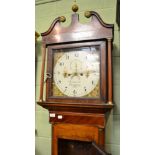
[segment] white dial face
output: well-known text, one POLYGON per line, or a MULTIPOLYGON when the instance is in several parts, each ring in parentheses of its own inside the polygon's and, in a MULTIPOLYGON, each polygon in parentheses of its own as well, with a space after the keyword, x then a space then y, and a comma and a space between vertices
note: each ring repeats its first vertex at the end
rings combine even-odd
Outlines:
POLYGON ((88 94, 95 88, 99 81, 99 56, 98 52, 86 51, 73 51, 69 52, 64 52, 64 54, 60 57, 55 65, 54 70, 54 82, 55 84, 62 93, 70 97, 80 97, 85 96, 88 94))

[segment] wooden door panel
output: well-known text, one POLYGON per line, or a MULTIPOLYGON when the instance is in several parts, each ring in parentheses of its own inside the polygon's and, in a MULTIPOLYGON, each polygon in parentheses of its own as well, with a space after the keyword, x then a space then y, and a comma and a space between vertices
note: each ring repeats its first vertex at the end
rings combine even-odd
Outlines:
POLYGON ((100 143, 99 142, 99 136, 98 138, 99 133, 98 128, 93 126, 76 125, 70 124, 56 124, 54 125, 53 126, 53 142, 52 140, 53 148, 53 155, 58 155, 58 139, 62 139, 75 140, 87 142, 90 142, 95 141, 96 144, 100 143))

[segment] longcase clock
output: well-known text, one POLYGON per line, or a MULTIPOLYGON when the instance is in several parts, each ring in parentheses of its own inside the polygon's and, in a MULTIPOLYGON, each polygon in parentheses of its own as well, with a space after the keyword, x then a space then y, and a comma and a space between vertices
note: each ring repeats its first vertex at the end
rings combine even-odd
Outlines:
POLYGON ((79 14, 77 13, 78 7, 75 5, 73 9, 72 19, 69 27, 62 27, 60 22, 65 22, 66 18, 62 16, 55 19, 49 29, 45 32, 41 34, 42 38, 42 65, 40 89, 40 96, 38 104, 49 110, 49 120, 52 125, 52 155, 75 155, 80 153, 82 155, 88 154, 93 155, 91 152, 94 145, 104 148, 105 130, 106 119, 105 118, 105 113, 113 107, 112 92, 112 58, 111 54, 112 50, 113 32, 113 25, 105 23, 95 11, 89 11, 85 12, 85 18, 91 18, 91 22, 87 24, 81 24, 79 21, 79 14), (45 95, 43 94, 46 87, 45 95), (45 72, 45 65, 47 66, 45 72))

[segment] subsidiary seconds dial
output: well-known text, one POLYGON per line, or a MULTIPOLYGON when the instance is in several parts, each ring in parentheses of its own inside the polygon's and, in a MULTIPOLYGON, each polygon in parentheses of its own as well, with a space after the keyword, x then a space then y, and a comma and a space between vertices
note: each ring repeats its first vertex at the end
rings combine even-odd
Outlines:
POLYGON ((95 88, 99 81, 100 74, 99 69, 99 57, 98 53, 89 51, 74 51, 70 52, 66 52, 59 58, 54 67, 54 82, 57 87, 61 92, 67 96, 72 97, 82 97, 87 95, 95 88))

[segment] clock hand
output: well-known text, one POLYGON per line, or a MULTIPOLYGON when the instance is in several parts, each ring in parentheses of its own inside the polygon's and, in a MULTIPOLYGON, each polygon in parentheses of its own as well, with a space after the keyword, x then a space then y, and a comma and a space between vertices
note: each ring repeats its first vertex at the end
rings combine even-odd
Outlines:
POLYGON ((86 70, 88 71, 81 72, 77 72, 78 75, 83 76, 85 74, 87 78, 88 78, 91 73, 96 73, 98 71, 94 70, 86 70))
POLYGON ((71 73, 68 73, 67 69, 65 67, 64 69, 64 73, 63 74, 64 78, 68 78, 66 77, 71 76, 71 78, 75 76, 78 76, 77 68, 77 64, 75 64, 75 72, 71 73))
POLYGON ((71 78, 78 75, 77 72, 70 73, 65 70, 64 71, 63 75, 64 77, 65 78, 66 78, 70 76, 71 76, 71 78))
POLYGON ((68 74, 66 67, 64 69, 64 73, 63 74, 64 78, 66 78, 68 74))
POLYGON ((69 76, 72 75, 71 79, 72 78, 75 76, 83 76, 85 73, 88 78, 90 74, 90 73, 97 72, 95 71, 91 71, 93 72, 87 71, 83 72, 75 72, 71 74, 68 74, 69 76))
POLYGON ((71 79, 76 76, 80 77, 79 76, 77 72, 73 72, 75 73, 71 74, 71 76, 72 74, 71 79))
POLYGON ((75 65, 75 71, 74 75, 77 76, 78 75, 77 66, 77 62, 75 65))
POLYGON ((75 65, 75 72, 73 72, 71 78, 75 77, 76 76, 80 76, 78 74, 77 63, 75 65))
POLYGON ((75 67, 73 72, 71 73, 66 72, 68 71, 64 71, 64 77, 68 77, 71 76, 71 79, 76 76, 78 76, 80 79, 80 76, 81 72, 78 72, 78 66, 76 62, 74 65, 75 67))

